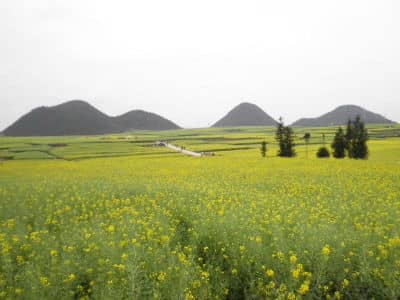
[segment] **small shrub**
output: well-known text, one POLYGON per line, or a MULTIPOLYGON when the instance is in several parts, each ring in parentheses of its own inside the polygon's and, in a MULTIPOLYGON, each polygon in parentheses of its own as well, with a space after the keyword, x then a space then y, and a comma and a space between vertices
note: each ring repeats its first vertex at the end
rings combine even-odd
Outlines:
POLYGON ((328 158, 330 157, 330 153, 328 149, 325 147, 320 147, 317 152, 317 157, 320 158, 328 158))
POLYGON ((10 155, 3 155, 5 156, 0 156, 0 161, 3 160, 13 160, 14 158, 14 156, 10 155))
POLYGON ((267 148, 267 144, 266 141, 263 141, 261 144, 261 153, 262 157, 266 157, 267 148))

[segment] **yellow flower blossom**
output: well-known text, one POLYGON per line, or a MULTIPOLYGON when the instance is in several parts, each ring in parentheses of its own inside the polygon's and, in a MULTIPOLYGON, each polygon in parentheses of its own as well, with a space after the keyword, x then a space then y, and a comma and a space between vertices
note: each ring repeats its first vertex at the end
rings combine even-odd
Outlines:
POLYGON ((69 273, 68 280, 71 281, 72 281, 76 279, 76 275, 72 273, 70 275, 69 273))
POLYGON ((295 264, 297 261, 297 257, 295 255, 291 255, 290 258, 290 263, 295 264))
POLYGON ((310 282, 307 280, 303 282, 300 287, 298 291, 301 295, 306 295, 308 292, 310 288, 310 286, 309 288, 310 282))
POLYGON ((349 285, 349 280, 348 279, 344 279, 342 283, 342 287, 345 288, 347 288, 349 285))
POLYGON ((326 244, 322 249, 321 251, 324 256, 329 256, 331 252, 331 250, 329 246, 329 245, 326 244))
POLYGON ((46 287, 50 285, 48 278, 44 276, 40 276, 39 281, 40 279, 40 284, 41 282, 42 286, 46 287))
POLYGON ((159 272, 157 276, 157 280, 161 282, 164 282, 166 279, 167 278, 167 274, 164 272, 159 272))
POLYGON ((272 277, 270 278, 274 277, 275 273, 272 269, 267 269, 266 272, 265 271, 267 277, 272 277))

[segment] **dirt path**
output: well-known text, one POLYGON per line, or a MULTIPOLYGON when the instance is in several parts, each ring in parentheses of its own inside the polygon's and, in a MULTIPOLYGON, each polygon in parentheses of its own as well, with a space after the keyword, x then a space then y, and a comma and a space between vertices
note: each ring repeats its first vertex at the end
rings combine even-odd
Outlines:
POLYGON ((184 149, 181 148, 183 147, 180 147, 170 144, 166 142, 163 142, 159 141, 155 143, 158 145, 163 146, 164 146, 168 148, 181 153, 184 154, 195 157, 201 157, 202 155, 202 153, 195 152, 184 149))

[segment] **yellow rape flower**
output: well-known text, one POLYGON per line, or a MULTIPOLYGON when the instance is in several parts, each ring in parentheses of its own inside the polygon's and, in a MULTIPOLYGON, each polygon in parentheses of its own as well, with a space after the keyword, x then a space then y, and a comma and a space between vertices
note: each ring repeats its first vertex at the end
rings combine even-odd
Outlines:
POLYGON ((321 251, 324 256, 329 256, 331 252, 331 250, 329 246, 329 245, 326 244, 322 249, 321 251))
POLYGON ((342 287, 345 288, 347 288, 349 285, 349 280, 348 279, 344 279, 342 283, 342 287))
POLYGON ((297 261, 297 257, 295 255, 291 255, 290 258, 290 263, 295 264, 297 261))
POLYGON ((70 273, 68 277, 69 281, 72 281, 76 279, 76 275, 72 273, 71 274, 70 273))
POLYGON ((292 276, 294 279, 298 279, 300 275, 301 272, 297 269, 293 270, 292 271, 292 276))
POLYGON ((157 280, 161 282, 164 282, 166 279, 167 278, 167 274, 164 272, 159 272, 157 276, 157 280))
POLYGON ((309 289, 310 282, 307 280, 303 282, 298 291, 301 295, 306 295, 308 293, 309 289))
POLYGON ((46 287, 50 285, 48 278, 44 276, 40 276, 39 279, 39 280, 42 285, 42 286, 46 287))
POLYGON ((265 271, 266 275, 267 276, 272 278, 273 277, 274 277, 275 272, 271 269, 269 269, 265 271))
POLYGON ((115 232, 115 228, 114 225, 110 225, 107 227, 107 231, 110 233, 114 233, 115 232))

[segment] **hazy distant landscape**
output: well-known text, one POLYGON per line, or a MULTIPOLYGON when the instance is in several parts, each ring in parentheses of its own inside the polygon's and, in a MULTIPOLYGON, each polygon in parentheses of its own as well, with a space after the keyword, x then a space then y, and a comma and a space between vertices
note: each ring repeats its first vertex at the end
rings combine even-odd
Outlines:
MULTIPOLYGON (((3 134, 7 136, 46 136, 69 135, 90 135, 125 132, 131 130, 164 130, 179 129, 180 127, 171 121, 164 118, 156 114, 139 110, 133 110, 117 117, 110 117, 84 101, 78 100, 74 100, 52 107, 39 107, 24 115, 4 130, 3 134)), ((330 112, 316 118, 302 118, 292 124, 294 126, 311 127, 315 127, 339 125, 345 125, 349 119, 354 119, 358 114, 366 124, 396 124, 396 122, 389 120, 381 115, 374 113, 355 105, 343 105, 330 112)), ((250 103, 241 103, 228 112, 224 117, 215 123, 212 127, 264 126, 274 126, 277 122, 257 105, 250 103)))

